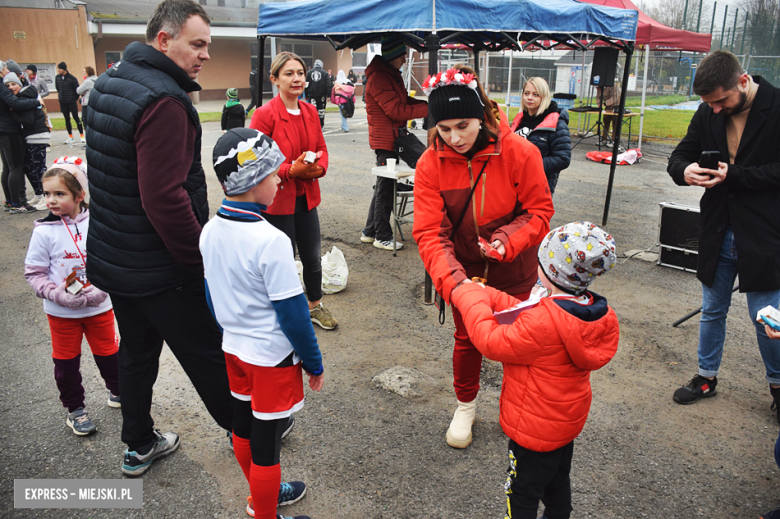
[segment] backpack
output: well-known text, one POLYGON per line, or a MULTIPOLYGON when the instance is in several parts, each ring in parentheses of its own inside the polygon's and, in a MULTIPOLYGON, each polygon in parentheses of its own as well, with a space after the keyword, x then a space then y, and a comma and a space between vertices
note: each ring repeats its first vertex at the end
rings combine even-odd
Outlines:
POLYGON ((345 118, 352 118, 354 114, 355 106, 353 96, 345 96, 341 94, 333 94, 337 97, 344 99, 344 103, 338 104, 345 118))

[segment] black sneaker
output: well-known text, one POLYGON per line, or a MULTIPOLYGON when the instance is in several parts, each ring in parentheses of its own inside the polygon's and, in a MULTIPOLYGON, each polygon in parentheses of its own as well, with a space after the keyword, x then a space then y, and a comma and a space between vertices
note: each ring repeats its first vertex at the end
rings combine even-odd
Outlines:
MULTIPOLYGON (((771 411, 777 413, 777 419, 780 424, 780 413, 778 410, 780 407, 780 388, 773 388, 770 384, 770 393, 773 398, 773 402, 770 407, 771 411)), ((778 519, 780 519, 780 512, 778 515, 778 519)))
POLYGON ((780 509, 776 509, 778 510, 771 511, 766 513, 762 515, 760 519, 780 519, 780 509))
POLYGON ((36 208, 25 203, 25 204, 18 206, 12 206, 9 211, 10 214, 16 214, 34 212, 36 211, 36 208))
POLYGON ((717 395, 717 377, 710 380, 697 374, 684 386, 676 390, 673 396, 674 401, 683 405, 693 404, 702 398, 708 398, 717 395))
POLYGON ((283 439, 287 437, 290 433, 294 427, 295 423, 295 419, 294 415, 291 414, 288 418, 288 420, 285 429, 282 434, 281 438, 283 439))
POLYGON ((155 428, 154 433, 156 438, 151 448, 147 453, 142 455, 135 451, 125 450, 122 471, 125 475, 132 476, 139 476, 145 473, 156 459, 169 455, 177 449, 180 443, 179 436, 175 433, 169 432, 162 434, 155 428))

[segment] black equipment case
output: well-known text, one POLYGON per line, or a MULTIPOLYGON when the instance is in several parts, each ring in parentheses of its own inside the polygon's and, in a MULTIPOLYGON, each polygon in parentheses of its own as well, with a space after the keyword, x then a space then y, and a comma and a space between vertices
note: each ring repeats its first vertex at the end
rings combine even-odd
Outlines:
POLYGON ((698 240, 700 224, 700 211, 698 207, 686 206, 674 203, 660 202, 659 239, 660 252, 657 264, 693 273, 697 272, 698 248, 698 240))

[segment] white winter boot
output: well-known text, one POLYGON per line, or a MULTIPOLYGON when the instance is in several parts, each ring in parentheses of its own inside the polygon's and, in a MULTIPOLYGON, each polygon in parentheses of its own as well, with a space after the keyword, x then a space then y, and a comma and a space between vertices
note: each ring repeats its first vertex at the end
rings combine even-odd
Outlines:
POLYGON ((458 405, 446 434, 447 444, 454 448, 466 448, 472 441, 472 426, 475 421, 475 408, 476 400, 466 403, 458 401, 458 405))

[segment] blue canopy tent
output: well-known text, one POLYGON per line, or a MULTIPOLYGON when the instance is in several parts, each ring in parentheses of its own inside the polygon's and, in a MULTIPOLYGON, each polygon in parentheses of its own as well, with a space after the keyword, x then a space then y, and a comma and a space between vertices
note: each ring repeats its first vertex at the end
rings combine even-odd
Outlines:
MULTIPOLYGON (((583 50, 596 43, 614 46, 624 51, 626 59, 616 138, 619 142, 629 72, 639 14, 635 11, 583 3, 573 0, 547 0, 540 2, 528 0, 358 0, 345 2, 341 0, 300 0, 302 1, 259 4, 258 20, 259 56, 264 56, 265 38, 274 37, 329 41, 336 50, 348 48, 355 49, 379 40, 383 34, 392 33, 418 52, 429 52, 429 74, 437 73, 437 53, 444 43, 469 45, 476 55, 479 51, 488 51, 563 48, 583 50)), ((603 220, 606 225, 616 164, 616 154, 613 154, 603 220)), ((260 59, 261 77, 265 76, 260 59)), ((258 100, 263 97, 258 90, 258 100)))

